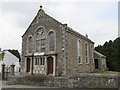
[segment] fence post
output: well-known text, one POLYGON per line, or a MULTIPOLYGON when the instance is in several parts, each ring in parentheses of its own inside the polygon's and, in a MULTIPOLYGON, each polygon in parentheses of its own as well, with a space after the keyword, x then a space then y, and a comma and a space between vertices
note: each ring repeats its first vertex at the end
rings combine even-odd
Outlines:
POLYGON ((9 66, 11 66, 10 71, 11 75, 14 76, 15 75, 14 70, 15 72, 15 65, 13 64, 11 65, 9 66))
POLYGON ((5 64, 3 62, 2 67, 2 80, 5 80, 5 64))

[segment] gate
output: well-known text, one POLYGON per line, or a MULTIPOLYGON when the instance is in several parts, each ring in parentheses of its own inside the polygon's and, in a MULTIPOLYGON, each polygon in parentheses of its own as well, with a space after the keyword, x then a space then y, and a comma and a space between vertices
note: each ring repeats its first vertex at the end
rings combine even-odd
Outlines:
POLYGON ((5 67, 4 78, 4 80, 8 80, 8 78, 10 74, 10 67, 6 66, 8 67, 5 67))
POLYGON ((7 66, 6 68, 5 64, 2 64, 2 80, 8 80, 8 79, 10 75, 14 76, 14 69, 15 65, 11 64, 13 65, 10 65, 10 67, 7 66))

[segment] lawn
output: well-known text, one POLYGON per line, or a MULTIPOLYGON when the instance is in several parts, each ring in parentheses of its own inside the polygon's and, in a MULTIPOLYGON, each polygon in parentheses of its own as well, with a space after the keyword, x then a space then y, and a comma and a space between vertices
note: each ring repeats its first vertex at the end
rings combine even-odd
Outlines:
POLYGON ((112 71, 99 71, 101 72, 96 72, 94 73, 101 74, 120 74, 120 72, 112 71))

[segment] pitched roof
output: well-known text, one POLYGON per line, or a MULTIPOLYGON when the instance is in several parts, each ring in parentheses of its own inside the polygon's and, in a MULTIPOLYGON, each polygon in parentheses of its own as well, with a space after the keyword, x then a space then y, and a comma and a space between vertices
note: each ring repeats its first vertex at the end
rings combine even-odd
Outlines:
POLYGON ((101 57, 107 58, 106 57, 106 56, 96 51, 94 51, 94 54, 96 54, 100 56, 101 57))

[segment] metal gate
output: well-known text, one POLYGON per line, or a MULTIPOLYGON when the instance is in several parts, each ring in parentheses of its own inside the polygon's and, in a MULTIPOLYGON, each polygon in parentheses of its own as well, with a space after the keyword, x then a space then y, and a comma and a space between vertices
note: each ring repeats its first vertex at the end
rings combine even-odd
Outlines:
POLYGON ((3 80, 8 80, 8 78, 10 74, 10 67, 6 66, 8 67, 5 67, 4 76, 3 80))

